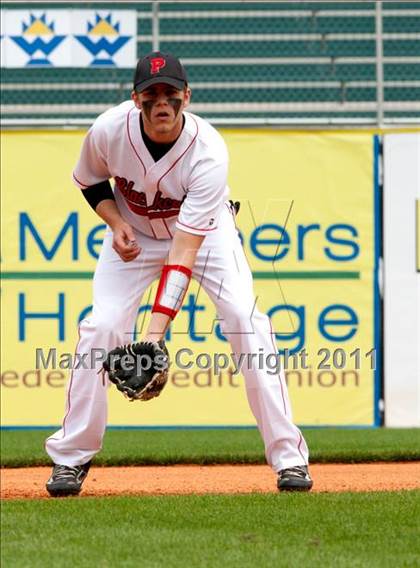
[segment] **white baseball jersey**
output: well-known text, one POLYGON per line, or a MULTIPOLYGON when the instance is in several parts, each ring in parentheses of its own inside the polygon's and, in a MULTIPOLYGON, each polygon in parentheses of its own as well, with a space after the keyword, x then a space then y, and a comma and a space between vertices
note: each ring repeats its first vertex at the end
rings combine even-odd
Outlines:
POLYGON ((144 234, 156 239, 171 239, 176 228, 198 235, 206 235, 217 228, 220 214, 229 192, 227 185, 228 155, 225 143, 220 135, 208 122, 193 114, 184 111, 185 123, 180 136, 170 150, 156 163, 151 156, 143 140, 140 127, 140 112, 131 101, 126 101, 100 115, 90 129, 85 139, 79 160, 73 173, 73 180, 79 188, 83 189, 114 177, 114 194, 120 213, 128 223, 144 234))

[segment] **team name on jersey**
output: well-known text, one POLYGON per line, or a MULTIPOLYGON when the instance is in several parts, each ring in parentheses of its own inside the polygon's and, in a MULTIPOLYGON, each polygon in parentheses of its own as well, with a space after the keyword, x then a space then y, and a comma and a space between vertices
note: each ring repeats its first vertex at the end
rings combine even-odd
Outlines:
POLYGON ((115 176, 114 178, 116 187, 121 193, 125 199, 130 210, 139 215, 146 216, 150 219, 159 218, 166 218, 178 215, 181 206, 185 198, 179 200, 169 197, 164 196, 161 190, 157 191, 151 204, 147 206, 147 197, 145 192, 134 190, 134 181, 128 181, 125 177, 115 176))

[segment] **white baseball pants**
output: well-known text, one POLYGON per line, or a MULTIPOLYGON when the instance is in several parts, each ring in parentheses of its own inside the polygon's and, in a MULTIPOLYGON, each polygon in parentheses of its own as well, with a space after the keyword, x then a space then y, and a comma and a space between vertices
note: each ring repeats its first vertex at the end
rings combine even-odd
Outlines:
MULTIPOLYGON (((222 330, 236 355, 252 353, 268 355, 277 352, 269 318, 257 310, 253 288, 252 275, 230 213, 225 209, 218 230, 206 237, 199 251, 192 276, 199 281, 216 306, 222 330)), ((142 250, 139 256, 132 262, 124 263, 112 248, 112 232, 107 230, 93 282, 94 297, 92 313, 80 323, 77 353, 89 353, 92 348, 109 350, 124 343, 131 342, 127 332, 132 332, 143 293, 159 275, 172 241, 158 241, 136 232, 137 241, 142 250)), ((62 428, 46 440, 46 450, 54 463, 72 466, 84 464, 100 451, 107 421, 107 384, 96 375, 101 366, 98 362, 98 369, 74 369, 67 387, 67 406, 62 428)), ((255 366, 249 369, 246 364, 242 371, 245 378, 247 397, 265 445, 266 460, 276 473, 285 467, 308 464, 308 448, 300 431, 293 423, 290 403, 283 370, 277 376, 255 366)))

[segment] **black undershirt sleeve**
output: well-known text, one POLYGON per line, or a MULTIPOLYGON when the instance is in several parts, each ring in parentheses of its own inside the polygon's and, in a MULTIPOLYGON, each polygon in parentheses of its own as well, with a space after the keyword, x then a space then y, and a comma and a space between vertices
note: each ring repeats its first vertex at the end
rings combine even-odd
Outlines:
POLYGON ((111 199, 115 201, 115 199, 109 180, 104 181, 99 183, 82 190, 82 193, 87 201, 92 208, 96 211, 96 208, 100 202, 106 199, 111 199))

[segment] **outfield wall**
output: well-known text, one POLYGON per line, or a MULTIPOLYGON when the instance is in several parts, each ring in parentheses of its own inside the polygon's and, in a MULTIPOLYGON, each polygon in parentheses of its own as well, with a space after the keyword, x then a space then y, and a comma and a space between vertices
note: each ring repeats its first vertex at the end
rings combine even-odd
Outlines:
MULTIPOLYGON (((237 222, 254 276, 259 307, 271 316, 277 345, 287 360, 287 378, 296 421, 302 425, 374 426, 380 423, 381 306, 378 282, 380 244, 379 143, 373 133, 289 132, 262 130, 221 130, 231 155, 229 182, 233 199, 243 202, 237 222)), ((105 229, 69 179, 85 132, 3 132, 3 206, 2 271, 3 336, 2 361, 2 423, 6 426, 40 426, 61 423, 69 361, 76 343, 78 321, 89 313, 91 301, 91 279, 105 229), (36 369, 36 348, 48 355, 50 349, 56 349, 56 368, 36 369)), ((172 355, 187 346, 180 363, 193 365, 187 370, 173 364, 168 388, 159 400, 146 404, 129 404, 112 388, 109 418, 110 425, 251 425, 255 423, 248 408, 242 375, 234 376, 232 363, 217 375, 211 370, 202 369, 207 357, 197 358, 200 353, 230 355, 229 347, 221 333, 215 310, 204 292, 193 283, 182 310, 166 338, 172 355)), ((141 335, 147 320, 155 288, 143 297, 136 331, 141 335)))

